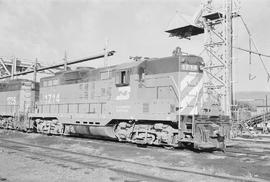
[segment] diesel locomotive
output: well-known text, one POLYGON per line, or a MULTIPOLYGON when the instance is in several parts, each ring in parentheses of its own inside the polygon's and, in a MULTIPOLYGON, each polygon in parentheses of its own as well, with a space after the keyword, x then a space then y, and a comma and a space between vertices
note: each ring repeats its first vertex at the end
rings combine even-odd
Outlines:
POLYGON ((27 120, 27 113, 32 112, 35 103, 38 99, 39 93, 39 84, 34 82, 30 80, 22 79, 16 80, 11 80, 0 83, 0 127, 2 127, 10 129, 14 129, 25 130, 32 127, 27 120))
POLYGON ((203 61, 201 57, 193 55, 174 55, 169 57, 139 60, 118 65, 100 68, 86 67, 57 73, 53 76, 42 78, 39 84, 26 80, 15 80, 5 83, 1 83, 0 94, 1 103, 0 112, 3 127, 13 127, 23 129, 31 129, 37 132, 55 134, 74 135, 102 137, 145 145, 158 145, 170 147, 178 147, 184 145, 191 145, 199 149, 210 148, 221 149, 225 147, 224 141, 230 136, 230 125, 229 118, 223 114, 219 103, 212 92, 204 87, 203 61))

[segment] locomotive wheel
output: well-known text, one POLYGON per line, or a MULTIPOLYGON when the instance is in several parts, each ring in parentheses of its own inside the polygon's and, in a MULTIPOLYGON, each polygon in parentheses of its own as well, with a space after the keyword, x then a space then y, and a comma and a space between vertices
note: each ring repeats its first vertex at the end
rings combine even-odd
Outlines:
POLYGON ((177 135, 175 135, 171 136, 172 139, 171 140, 166 146, 166 143, 163 147, 166 149, 171 150, 176 149, 174 148, 178 146, 178 144, 177 140, 178 142, 177 138, 178 139, 177 135))
POLYGON ((65 131, 66 125, 63 125, 62 129, 61 127, 60 135, 64 135, 65 131))
POLYGON ((146 143, 150 145, 152 145, 156 139, 156 136, 155 135, 151 133, 147 133, 146 143))
POLYGON ((115 135, 117 138, 119 142, 123 142, 130 141, 131 132, 130 127, 131 129, 131 125, 129 123, 125 122, 120 122, 122 123, 119 123, 115 125, 113 130, 114 130, 115 135))

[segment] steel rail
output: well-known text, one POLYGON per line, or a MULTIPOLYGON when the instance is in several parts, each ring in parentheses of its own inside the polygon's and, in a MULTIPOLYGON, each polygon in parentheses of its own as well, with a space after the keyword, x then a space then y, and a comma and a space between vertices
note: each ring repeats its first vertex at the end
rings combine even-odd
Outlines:
POLYGON ((258 140, 244 139, 245 140, 239 139, 232 139, 233 141, 237 141, 248 142, 255 143, 268 144, 270 143, 270 141, 262 140, 258 140))
MULTIPOLYGON (((226 154, 225 155, 229 153, 240 154, 244 155, 257 156, 269 155, 270 157, 270 152, 269 150, 260 152, 257 152, 249 150, 243 150, 239 151, 231 149, 227 149, 226 152, 226 154)), ((245 148, 244 146, 243 148, 245 148)))

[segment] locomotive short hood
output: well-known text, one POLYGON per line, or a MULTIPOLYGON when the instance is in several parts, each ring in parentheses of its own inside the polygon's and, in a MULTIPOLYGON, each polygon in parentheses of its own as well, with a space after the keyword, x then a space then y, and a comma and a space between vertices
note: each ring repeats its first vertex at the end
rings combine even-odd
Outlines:
POLYGON ((141 65, 146 68, 146 72, 149 74, 156 74, 163 73, 178 72, 179 70, 179 63, 181 64, 185 64, 203 66, 204 64, 203 60, 201 57, 193 55, 184 55, 180 57, 178 56, 173 56, 161 58, 147 60, 144 64, 141 65))

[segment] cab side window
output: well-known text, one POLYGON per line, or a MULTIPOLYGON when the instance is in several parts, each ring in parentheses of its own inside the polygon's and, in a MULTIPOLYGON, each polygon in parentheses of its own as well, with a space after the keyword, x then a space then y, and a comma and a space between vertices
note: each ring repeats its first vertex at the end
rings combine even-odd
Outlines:
POLYGON ((116 72, 116 86, 125 86, 129 85, 130 81, 130 72, 127 70, 123 70, 116 72))
POLYGON ((140 67, 138 71, 139 77, 139 81, 144 81, 145 77, 145 69, 141 67, 140 67))

